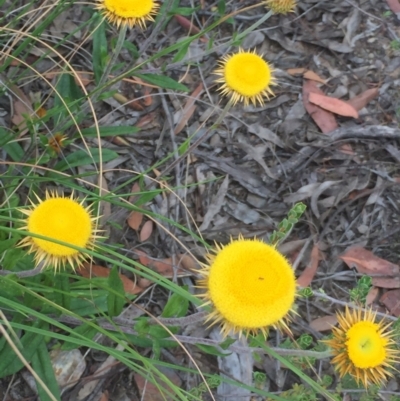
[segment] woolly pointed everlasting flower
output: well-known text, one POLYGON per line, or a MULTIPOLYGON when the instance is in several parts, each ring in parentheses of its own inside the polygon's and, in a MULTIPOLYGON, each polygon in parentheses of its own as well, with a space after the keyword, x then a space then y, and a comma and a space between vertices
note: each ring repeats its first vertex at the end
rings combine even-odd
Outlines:
POLYGON ((226 336, 231 332, 242 334, 250 332, 256 334, 259 330, 266 336, 269 326, 291 332, 288 327, 296 293, 296 282, 293 270, 286 259, 274 247, 256 239, 252 240, 239 237, 239 240, 233 240, 225 246, 216 246, 215 255, 208 254, 208 264, 204 266, 200 273, 203 277, 199 282, 199 287, 207 291, 201 295, 206 301, 204 305, 211 304, 213 309, 207 319, 211 324, 222 323, 222 336, 226 336))
POLYGON ((265 0, 265 2, 266 6, 272 10, 275 14, 286 14, 290 12, 293 12, 296 6, 296 0, 265 0))
POLYGON ((252 52, 239 49, 238 53, 225 56, 219 63, 219 67, 213 72, 219 77, 215 82, 222 84, 219 89, 222 94, 230 97, 233 104, 235 104, 239 101, 244 103, 246 107, 250 102, 254 105, 263 104, 266 97, 268 100, 270 95, 274 95, 271 86, 276 84, 273 75, 273 68, 263 59, 262 55, 257 54, 255 50, 252 52))
MULTIPOLYGON (((26 215, 25 224, 21 229, 50 238, 68 243, 75 246, 88 249, 93 249, 95 239, 98 237, 94 225, 96 218, 92 216, 90 207, 84 207, 83 203, 74 198, 73 194, 69 197, 60 196, 53 193, 46 192, 46 198, 43 200, 36 196, 39 204, 34 204, 31 200, 32 206, 30 209, 20 209, 26 215)), ((76 266, 80 266, 88 256, 81 252, 68 246, 27 235, 20 243, 20 246, 29 246, 28 253, 35 253, 35 260, 37 264, 43 261, 43 269, 51 266, 56 270, 60 269, 69 263, 74 270, 76 266)))
POLYGON ((388 329, 390 324, 385 324, 382 322, 375 322, 376 317, 376 313, 371 310, 364 311, 356 310, 351 311, 346 307, 345 314, 338 312, 337 315, 339 326, 333 328, 333 338, 324 342, 332 349, 334 357, 331 362, 341 377, 349 373, 358 383, 362 383, 366 387, 370 384, 383 384, 388 377, 394 377, 390 370, 394 363, 399 362, 400 358, 398 350, 394 349, 395 341, 393 340, 394 332, 388 329))
POLYGON ((146 21, 150 21, 154 22, 154 17, 159 7, 158 3, 152 0, 97 0, 99 3, 96 8, 101 11, 107 20, 111 23, 115 23, 118 27, 126 25, 131 28, 137 25, 145 29, 146 21))

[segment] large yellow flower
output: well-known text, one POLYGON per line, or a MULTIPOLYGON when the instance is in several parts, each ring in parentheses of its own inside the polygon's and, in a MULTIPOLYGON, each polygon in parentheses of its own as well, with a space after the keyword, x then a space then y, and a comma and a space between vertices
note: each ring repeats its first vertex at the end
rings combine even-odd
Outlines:
POLYGON ((244 332, 254 332, 261 331, 265 337, 269 326, 290 331, 287 324, 290 320, 290 313, 294 304, 296 289, 296 282, 293 270, 286 259, 274 247, 256 239, 252 240, 241 237, 237 240, 233 240, 226 246, 217 246, 215 255, 208 255, 209 263, 199 272, 203 277, 199 282, 199 287, 207 291, 200 296, 206 299, 205 305, 211 304, 213 309, 206 320, 214 323, 222 323, 222 332, 224 336, 228 335, 231 331, 240 335, 244 332))
POLYGON ((247 105, 251 102, 255 105, 258 103, 262 105, 266 97, 268 100, 270 95, 274 95, 270 86, 275 84, 272 67, 265 61, 261 55, 257 54, 255 50, 253 52, 240 49, 238 53, 225 56, 219 63, 219 67, 215 70, 215 74, 220 77, 215 82, 222 84, 219 90, 224 95, 229 96, 234 105, 239 101, 247 105))
POLYGON ((99 9, 110 23, 115 23, 118 27, 125 24, 131 28, 137 25, 143 28, 145 27, 146 21, 154 21, 154 15, 156 14, 159 7, 158 3, 152 0, 97 0, 98 2, 97 9, 99 9))
POLYGON ((296 0, 265 0, 267 7, 271 9, 275 14, 286 14, 290 12, 293 12, 296 6, 296 0))
MULTIPOLYGON (((21 229, 56 240, 65 242, 78 247, 89 249, 93 249, 95 237, 97 237, 94 225, 96 218, 92 217, 90 207, 84 207, 82 202, 78 202, 72 194, 70 198, 47 192, 45 200, 38 198, 38 204, 32 203, 31 209, 21 209, 21 212, 27 215, 24 226, 21 229)), ((74 268, 82 264, 87 255, 77 250, 65 245, 58 244, 48 240, 38 238, 28 235, 20 242, 20 246, 29 246, 29 252, 35 254, 35 260, 37 264, 43 261, 43 269, 50 266, 57 270, 69 263, 74 268)))
POLYGON ((334 357, 332 362, 341 377, 348 373, 359 383, 362 383, 366 388, 370 383, 381 384, 388 378, 393 376, 389 369, 394 363, 399 361, 399 351, 394 349, 393 331, 388 330, 389 324, 385 325, 381 322, 375 323, 376 314, 370 310, 364 311, 356 310, 350 311, 347 307, 344 314, 339 312, 337 315, 339 326, 333 328, 333 338, 324 342, 332 349, 334 357))

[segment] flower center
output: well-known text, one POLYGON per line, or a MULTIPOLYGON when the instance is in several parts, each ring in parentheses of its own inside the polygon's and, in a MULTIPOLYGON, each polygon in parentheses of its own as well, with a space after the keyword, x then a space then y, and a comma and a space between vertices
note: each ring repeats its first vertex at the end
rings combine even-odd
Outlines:
POLYGON ((378 324, 366 321, 361 321, 355 324, 346 332, 347 339, 346 344, 349 357, 356 367, 363 369, 373 368, 382 364, 386 358, 386 349, 388 340, 380 334, 378 324))
MULTIPOLYGON (((90 241, 92 229, 92 224, 89 212, 79 203, 69 198, 49 198, 35 207, 28 219, 27 227, 30 232, 65 242, 84 248, 90 241)), ((80 251, 42 239, 32 237, 33 242, 42 250, 49 254, 59 256, 67 256, 74 255, 80 251)))
POLYGON ((253 96, 261 93, 269 86, 271 79, 271 70, 269 66, 259 55, 245 52, 233 55, 226 63, 225 68, 225 76, 226 84, 232 89, 244 96, 253 96))
POLYGON ((292 269, 284 257, 271 246, 256 240, 239 240, 231 243, 224 247, 216 256, 210 268, 209 281, 210 298, 218 312, 234 325, 251 328, 268 326, 276 323, 287 314, 293 305, 295 294, 295 279, 292 269))
POLYGON ((122 18, 141 18, 146 16, 151 13, 153 8, 154 4, 153 0, 105 0, 104 5, 107 10, 122 18))

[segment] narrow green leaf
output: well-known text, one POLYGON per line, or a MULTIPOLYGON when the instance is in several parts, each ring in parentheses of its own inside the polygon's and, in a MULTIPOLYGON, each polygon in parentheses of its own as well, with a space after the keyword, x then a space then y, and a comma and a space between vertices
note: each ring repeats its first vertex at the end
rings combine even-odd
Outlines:
POLYGON ((185 316, 188 310, 189 304, 189 300, 176 293, 174 293, 169 299, 162 312, 161 317, 167 318, 174 317, 181 317, 185 316))
MULTIPOLYGON (((22 369, 24 365, 16 355, 12 349, 8 343, 0 353, 0 379, 5 377, 16 373, 22 369)), ((25 359, 29 362, 31 362, 32 358, 40 344, 43 340, 43 336, 30 332, 26 332, 21 339, 21 343, 22 347, 20 350, 25 359)), ((41 321, 36 321, 34 324, 35 327, 43 328, 45 324, 41 321)))
MULTIPOLYGON (((100 161, 100 154, 99 149, 95 148, 89 149, 90 153, 89 155, 86 150, 81 150, 74 152, 70 154, 64 159, 55 165, 54 170, 61 172, 66 170, 69 168, 81 166, 91 165, 100 161)), ((102 148, 102 163, 107 162, 115 159, 118 157, 118 153, 106 148, 102 148)))
POLYGON ((70 308, 71 301, 70 290, 69 279, 66 275, 62 275, 60 273, 57 277, 57 280, 55 280, 55 288, 60 291, 55 291, 55 295, 56 303, 64 308, 69 310, 70 308))
POLYGON ((177 53, 173 59, 173 63, 181 61, 186 55, 188 51, 189 47, 191 43, 192 42, 187 41, 187 42, 183 44, 183 46, 179 49, 177 53))
MULTIPOLYGON (((105 27, 106 25, 103 20, 94 32, 92 38, 93 36, 93 67, 95 79, 95 82, 98 83, 103 74, 104 69, 106 65, 108 58, 108 50, 106 34, 105 27)), ((102 17, 100 15, 98 18, 99 23, 102 17)))
MULTIPOLYGON (((75 338, 74 334, 72 333, 78 334, 83 336, 89 340, 92 340, 98 331, 97 328, 92 326, 88 324, 81 324, 83 325, 77 327, 72 330, 72 332, 69 337, 74 338, 75 338)), ((61 349, 64 350, 70 350, 78 348, 78 347, 75 343, 69 342, 66 341, 62 346, 61 349)))
POLYGON ((108 312, 110 317, 117 316, 121 313, 124 305, 126 301, 125 299, 125 295, 123 283, 119 275, 117 266, 114 266, 111 270, 109 275, 108 282, 109 287, 114 290, 108 293, 107 298, 107 302, 108 312))
MULTIPOLYGON (((42 340, 37 348, 35 353, 32 358, 32 367, 48 388, 53 395, 55 399, 61 401, 60 389, 56 380, 54 372, 46 345, 45 341, 42 338, 42 340)), ((38 393, 40 401, 53 401, 48 394, 40 384, 38 381, 36 381, 38 393)))
POLYGON ((2 146, 4 150, 10 157, 13 161, 18 162, 22 160, 25 154, 25 153, 21 146, 20 146, 18 142, 10 142, 2 146))
POLYGON ((200 344, 195 344, 200 350, 208 354, 216 356, 223 357, 230 355, 232 354, 230 353, 223 353, 219 351, 216 347, 208 345, 200 344))
POLYGON ((144 80, 151 84, 156 85, 162 88, 176 90, 185 92, 189 92, 189 89, 184 85, 167 76, 163 76, 152 74, 141 74, 135 73, 135 76, 144 80))
MULTIPOLYGON (((117 126, 113 127, 99 127, 100 137, 117 136, 129 135, 134 134, 140 131, 140 129, 136 127, 132 126, 117 126)), ((97 129, 94 127, 81 130, 82 136, 86 138, 93 137, 97 137, 97 129)), ((79 138, 79 132, 74 136, 79 138)))

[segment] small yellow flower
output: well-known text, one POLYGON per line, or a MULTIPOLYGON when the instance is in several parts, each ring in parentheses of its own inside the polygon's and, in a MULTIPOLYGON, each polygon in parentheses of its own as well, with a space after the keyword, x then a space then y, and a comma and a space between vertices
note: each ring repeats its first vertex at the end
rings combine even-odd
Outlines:
MULTIPOLYGON (((37 197, 38 204, 33 203, 30 209, 20 209, 26 215, 25 224, 21 229, 50 238, 68 243, 75 246, 88 249, 93 249, 94 245, 94 241, 97 237, 94 225, 96 218, 92 217, 90 207, 84 207, 83 202, 79 202, 74 196, 68 197, 61 196, 52 193, 46 192, 46 199, 42 200, 37 197)), ((37 264, 43 261, 43 269, 50 266, 57 270, 62 268, 68 263, 74 268, 81 265, 83 261, 88 256, 83 253, 70 247, 46 240, 34 237, 28 235, 20 242, 20 246, 30 246, 28 253, 35 253, 35 260, 37 264)))
POLYGON ((199 287, 207 291, 200 296, 206 299, 205 305, 211 304, 213 309, 206 321, 212 321, 211 325, 222 322, 222 333, 225 337, 231 332, 241 335, 246 332, 256 333, 260 331, 266 336, 269 326, 290 331, 287 325, 289 321, 296 294, 296 282, 293 270, 286 259, 274 247, 256 239, 252 240, 241 237, 237 240, 232 240, 227 246, 216 246, 216 255, 207 255, 208 262, 199 273, 203 276, 199 283, 199 287))
POLYGON ((271 9, 275 14, 286 14, 290 12, 293 12, 296 6, 296 0, 265 0, 267 7, 271 9))
POLYGON ((219 67, 214 72, 219 77, 216 82, 223 85, 218 90, 224 95, 230 96, 230 99, 234 105, 239 101, 244 103, 246 107, 250 102, 255 105, 258 103, 262 105, 266 97, 268 100, 270 95, 274 95, 270 87, 275 84, 272 67, 263 59, 262 55, 257 54, 255 50, 253 52, 240 49, 238 53, 225 56, 219 63, 219 67))
POLYGON ((350 374, 358 383, 362 383, 366 387, 370 384, 381 384, 385 382, 388 377, 394 377, 389 369, 395 363, 399 361, 399 351, 394 349, 393 331, 388 330, 389 324, 385 325, 382 321, 378 323, 375 322, 376 314, 370 310, 364 311, 356 310, 350 311, 347 307, 344 314, 339 312, 337 315, 339 326, 333 328, 333 338, 324 342, 332 349, 334 357, 331 361, 341 378, 346 374, 350 374))
POLYGON ((115 23, 119 27, 125 25, 129 26, 131 28, 137 25, 143 28, 145 28, 146 21, 150 21, 154 22, 154 15, 156 14, 159 7, 158 3, 152 0, 97 0, 98 2, 97 8, 102 12, 107 20, 111 23, 115 23))

